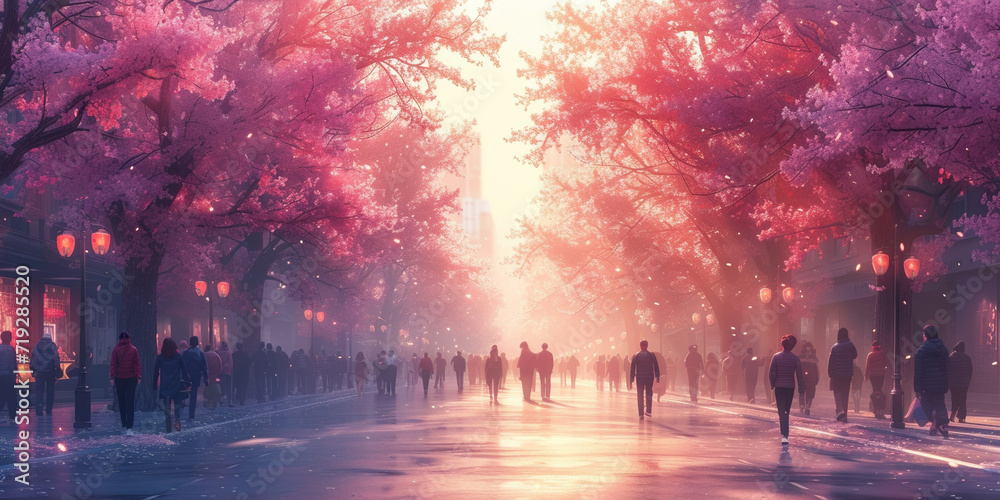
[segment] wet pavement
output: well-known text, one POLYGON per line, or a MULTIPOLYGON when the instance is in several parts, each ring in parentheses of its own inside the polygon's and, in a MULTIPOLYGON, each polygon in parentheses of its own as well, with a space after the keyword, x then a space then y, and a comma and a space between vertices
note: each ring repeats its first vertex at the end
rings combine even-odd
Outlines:
MULTIPOLYGON (((51 429, 48 439, 64 441, 69 450, 32 461, 30 488, 13 482, 11 465, 1 466, 0 498, 185 498, 535 498, 908 498, 1000 498, 1000 429, 984 425, 944 441, 915 428, 899 433, 888 432, 887 424, 858 419, 847 426, 817 417, 793 416, 790 446, 784 451, 779 441, 775 413, 768 407, 705 400, 694 406, 676 393, 668 393, 654 408, 652 420, 638 421, 634 393, 598 392, 584 382, 575 389, 553 387, 553 403, 523 403, 513 383, 501 395, 501 405, 491 405, 481 386, 468 386, 462 395, 452 387, 428 395, 403 389, 396 398, 380 398, 368 393, 362 401, 346 392, 297 398, 209 415, 180 433, 159 434, 153 429, 132 438, 96 432, 88 437, 63 436, 51 429)), ((137 428, 144 421, 161 423, 150 414, 139 414, 137 428)), ((3 429, 4 441, 11 442, 14 429, 3 429)))

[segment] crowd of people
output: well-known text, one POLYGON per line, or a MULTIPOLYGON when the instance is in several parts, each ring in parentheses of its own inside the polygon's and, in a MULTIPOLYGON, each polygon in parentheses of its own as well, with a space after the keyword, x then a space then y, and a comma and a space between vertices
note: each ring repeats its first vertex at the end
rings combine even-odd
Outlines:
MULTIPOLYGON (((757 403, 757 385, 762 367, 768 384, 767 401, 778 409, 782 443, 788 443, 789 416, 797 388, 800 413, 810 415, 820 377, 818 353, 812 342, 804 341, 797 355, 792 351, 799 343, 792 334, 780 338, 781 350, 766 359, 759 359, 751 347, 740 353, 731 349, 722 361, 715 352, 703 358, 696 345, 690 345, 681 365, 671 355, 650 352, 645 339, 635 356, 599 355, 582 363, 573 355, 556 357, 543 342, 539 352, 533 352, 526 341, 520 344, 520 353, 510 361, 494 344, 488 355, 464 355, 460 351, 448 361, 441 352, 399 356, 392 350, 380 352, 369 362, 361 351, 352 360, 340 352, 311 354, 300 348, 289 353, 264 341, 251 355, 241 342, 231 352, 226 342, 203 348, 197 335, 177 344, 172 338, 164 339, 153 370, 153 386, 166 419, 166 431, 180 430, 182 408, 187 407, 189 420, 195 420, 200 391, 204 407, 245 405, 251 391, 259 404, 292 395, 342 390, 352 368, 358 397, 363 397, 368 382, 373 381, 377 395, 395 397, 399 373, 406 373, 406 390, 417 390, 421 384, 426 398, 432 376, 434 390, 444 389, 449 365, 455 376, 457 392, 465 391, 466 377, 470 386, 481 385, 488 389, 491 404, 499 404, 499 391, 504 388, 511 367, 521 383, 523 400, 530 402, 537 383, 542 401, 550 401, 553 371, 559 375, 561 387, 575 388, 580 368, 593 373, 597 390, 621 391, 621 378, 626 377, 628 391, 635 386, 640 420, 651 416, 653 395, 676 389, 676 369, 682 365, 686 373, 691 403, 697 403, 700 395, 715 399, 720 378, 731 401, 745 396, 748 403, 757 403)), ((972 361, 960 341, 949 354, 933 325, 924 328, 924 342, 914 354, 914 389, 917 399, 910 411, 911 415, 919 404, 931 423, 930 434, 948 436, 948 422, 965 422, 968 413, 967 396, 972 377, 972 361), (945 405, 945 395, 950 392, 952 407, 950 416, 945 405)), ((861 369, 856 362, 859 355, 847 329, 841 328, 829 353, 826 373, 833 396, 835 421, 847 423, 850 395, 859 395, 862 383, 871 382, 871 408, 876 419, 885 419, 887 384, 894 366, 878 340, 874 341, 861 369)), ((118 409, 124 434, 132 434, 136 392, 142 373, 139 356, 127 332, 122 332, 111 354, 110 379, 116 394, 113 406, 118 409)), ((63 376, 51 338, 46 335, 34 346, 30 365, 35 381, 35 415, 51 415, 55 380, 63 376)), ((0 332, 0 409, 6 406, 12 421, 16 406, 14 386, 17 367, 11 331, 0 332)))

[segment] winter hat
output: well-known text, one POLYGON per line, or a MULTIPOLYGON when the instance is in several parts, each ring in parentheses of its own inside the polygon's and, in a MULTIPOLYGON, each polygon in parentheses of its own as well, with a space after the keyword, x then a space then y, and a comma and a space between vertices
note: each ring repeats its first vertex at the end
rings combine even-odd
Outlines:
POLYGON ((124 339, 129 339, 130 337, 129 333, 126 331, 122 331, 119 336, 119 340, 124 339))
POLYGON ((924 335, 929 339, 934 339, 938 338, 939 334, 938 329, 933 325, 926 325, 923 329, 924 335))
POLYGON ((837 337, 838 341, 848 339, 849 335, 848 329, 844 328, 840 328, 838 331, 837 337))
POLYGON ((955 345, 953 350, 960 353, 965 353, 965 351, 966 345, 964 341, 960 341, 955 345))

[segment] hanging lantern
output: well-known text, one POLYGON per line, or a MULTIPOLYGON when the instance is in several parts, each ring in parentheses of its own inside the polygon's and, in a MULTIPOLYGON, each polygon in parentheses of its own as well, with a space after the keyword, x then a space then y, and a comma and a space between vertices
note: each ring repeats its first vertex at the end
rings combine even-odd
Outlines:
POLYGON ((883 252, 880 251, 872 257, 872 263, 873 269, 877 276, 881 276, 885 275, 888 270, 889 266, 889 256, 883 252))
POLYGON ((321 311, 320 311, 316 313, 316 317, 317 321, 321 323, 324 321, 325 317, 325 313, 321 311))
POLYGON ((760 298, 763 303, 769 303, 772 297, 772 290, 767 287, 763 287, 760 291, 760 298))
POLYGON ((713 325, 715 321, 714 315, 712 314, 708 314, 706 317, 707 326, 708 325, 713 325))
POLYGON ((785 303, 790 303, 794 300, 795 294, 795 290, 791 287, 787 287, 782 290, 782 297, 785 303))
POLYGON ((57 248, 60 254, 64 257, 70 257, 74 251, 75 245, 75 237, 71 234, 67 233, 63 233, 56 237, 57 248))
POLYGON ((701 319, 701 317, 700 313, 697 312, 692 314, 692 320, 694 323, 695 324, 699 324, 701 319))
POLYGON ((217 289, 219 297, 223 298, 227 297, 230 291, 230 283, 222 281, 217 284, 217 289))
POLYGON ((103 229, 101 229, 91 234, 92 246, 96 255, 102 255, 106 254, 110 247, 111 237, 109 233, 103 229))
POLYGON ((914 257, 910 257, 904 261, 904 270, 905 274, 908 278, 912 280, 919 274, 920 264, 920 260, 914 257))
MULTIPOLYGON (((382 325, 381 328, 381 332, 386 332, 387 328, 387 326, 386 325, 382 325)), ((450 332, 450 327, 449 330, 450 332)))
POLYGON ((195 290, 198 297, 204 296, 207 290, 207 283, 204 281, 195 281, 195 290))
POLYGON ((309 321, 311 321, 313 317, 313 311, 309 309, 306 309, 304 312, 305 319, 309 321))

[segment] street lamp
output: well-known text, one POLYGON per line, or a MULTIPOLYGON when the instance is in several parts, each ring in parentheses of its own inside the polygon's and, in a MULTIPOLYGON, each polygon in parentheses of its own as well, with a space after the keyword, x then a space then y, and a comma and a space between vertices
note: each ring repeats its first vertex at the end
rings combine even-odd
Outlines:
MULTIPOLYGON (((894 385, 891 392, 892 400, 892 420, 891 427, 901 429, 906 427, 903 421, 903 392, 901 380, 901 361, 898 356, 900 345, 899 325, 898 286, 897 275, 895 271, 892 276, 893 284, 893 341, 896 358, 894 365, 894 385)), ((872 257, 873 268, 877 276, 883 276, 887 273, 890 266, 890 260, 888 255, 880 251, 872 257)), ((903 264, 904 275, 911 280, 919 274, 920 260, 914 257, 908 257, 903 264)), ((895 263, 899 261, 898 251, 894 248, 895 263)))
MULTIPOLYGON (((214 330, 214 308, 211 294, 209 291, 208 284, 204 281, 199 280, 195 282, 195 289, 196 295, 200 297, 205 296, 209 306, 208 321, 208 333, 207 342, 213 345, 217 345, 217 341, 214 330)), ((230 289, 230 283, 222 281, 217 284, 216 289, 219 297, 224 298, 228 296, 230 289)))
MULTIPOLYGON (((87 376, 87 359, 86 324, 84 310, 87 303, 86 294, 86 247, 85 242, 81 249, 81 280, 80 297, 81 311, 79 323, 78 384, 75 393, 75 414, 74 429, 91 429, 91 394, 86 380, 87 376)), ((94 254, 103 255, 109 250, 111 241, 109 233, 102 228, 90 235, 94 254)), ((63 233, 56 238, 56 244, 60 255, 67 258, 71 256, 75 248, 75 239, 73 235, 68 233, 63 233)), ((88 222, 84 224, 82 241, 86 242, 90 227, 88 222)))

